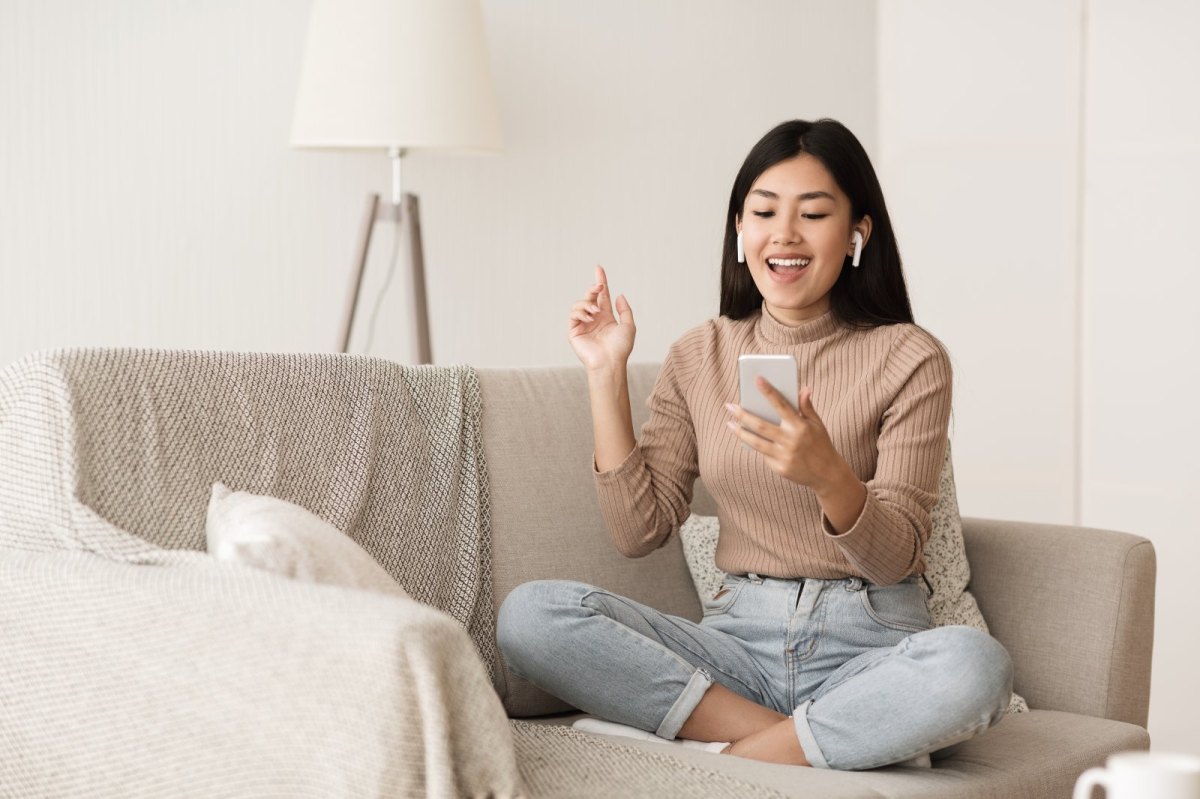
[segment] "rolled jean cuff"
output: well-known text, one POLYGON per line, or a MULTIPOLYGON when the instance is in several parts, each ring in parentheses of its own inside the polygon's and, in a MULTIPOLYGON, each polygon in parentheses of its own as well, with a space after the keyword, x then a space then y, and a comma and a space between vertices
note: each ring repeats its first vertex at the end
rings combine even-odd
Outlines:
POLYGON ((693 674, 679 696, 670 708, 656 731, 656 735, 669 740, 673 740, 702 699, 704 695, 713 682, 709 674, 703 669, 698 669, 693 674))
POLYGON ((821 768, 830 768, 813 734, 807 718, 807 711, 812 701, 806 701, 796 708, 793 714, 793 721, 797 737, 807 759, 811 766, 821 768))

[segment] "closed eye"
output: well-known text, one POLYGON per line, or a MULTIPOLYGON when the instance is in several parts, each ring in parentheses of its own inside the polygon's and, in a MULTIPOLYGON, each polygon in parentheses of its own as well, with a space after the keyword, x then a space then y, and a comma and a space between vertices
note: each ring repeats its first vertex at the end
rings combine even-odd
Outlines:
MULTIPOLYGON (((801 214, 802 218, 812 220, 817 220, 825 218, 829 216, 829 214, 818 214, 810 213, 808 214, 801 214)), ((774 216, 775 211, 753 211, 753 215, 762 218, 769 218, 774 216)))

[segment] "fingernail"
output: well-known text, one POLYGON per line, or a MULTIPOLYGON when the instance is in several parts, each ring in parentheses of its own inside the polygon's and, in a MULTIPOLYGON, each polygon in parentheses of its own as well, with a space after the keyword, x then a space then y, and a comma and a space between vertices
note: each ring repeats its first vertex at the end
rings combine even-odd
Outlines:
POLYGON ((729 412, 734 414, 737 410, 737 406, 732 403, 726 402, 724 408, 729 412))
POLYGON ((589 310, 594 313, 599 312, 599 307, 595 305, 591 305, 590 307, 589 305, 589 310))
POLYGON ((730 420, 731 421, 727 421, 727 427, 732 430, 737 432, 738 426, 734 421, 730 420))

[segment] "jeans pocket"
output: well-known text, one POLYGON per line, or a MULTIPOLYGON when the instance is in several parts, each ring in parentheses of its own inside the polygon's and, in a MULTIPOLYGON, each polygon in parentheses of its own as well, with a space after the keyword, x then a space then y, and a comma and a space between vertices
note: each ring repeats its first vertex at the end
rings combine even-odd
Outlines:
POLYGON ((727 577, 722 583, 721 587, 712 598, 703 601, 703 612, 705 617, 727 612, 746 583, 745 579, 741 579, 734 577, 727 577))
POLYGON ((896 584, 884 586, 865 584, 863 590, 858 592, 867 613, 874 621, 890 629, 911 632, 919 632, 932 628, 932 623, 925 588, 921 582, 907 580, 896 584))

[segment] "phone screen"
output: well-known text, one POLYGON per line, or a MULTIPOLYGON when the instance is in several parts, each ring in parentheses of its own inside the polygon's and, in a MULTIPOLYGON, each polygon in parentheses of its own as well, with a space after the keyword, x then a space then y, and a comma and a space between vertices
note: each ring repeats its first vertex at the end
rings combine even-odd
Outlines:
POLYGON ((785 397, 794 410, 797 406, 799 393, 797 364, 793 355, 741 355, 739 361, 740 405, 746 410, 774 424, 779 424, 781 420, 779 414, 756 385, 756 378, 762 376, 781 394, 785 397))

